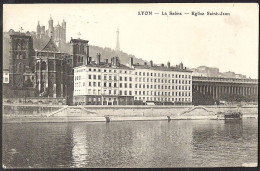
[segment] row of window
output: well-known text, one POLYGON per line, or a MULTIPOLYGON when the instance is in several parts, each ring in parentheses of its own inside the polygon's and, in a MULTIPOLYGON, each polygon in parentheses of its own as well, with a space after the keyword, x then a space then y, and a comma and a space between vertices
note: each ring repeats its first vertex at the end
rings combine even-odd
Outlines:
MULTIPOLYGON (((104 69, 102 69, 102 72, 117 73, 123 73, 128 74, 132 74, 132 71, 128 71, 118 70, 104 69)), ((101 69, 91 68, 89 68, 88 71, 93 71, 96 72, 94 71, 101 72, 101 69)))
POLYGON ((140 100, 155 101, 167 101, 171 102, 169 101, 184 102, 191 102, 191 98, 167 98, 153 97, 135 97, 135 100, 140 100))
MULTIPOLYGON (((180 86, 182 85, 176 86, 159 85, 151 85, 139 84, 135 84, 135 88, 139 88, 156 89, 170 89, 175 90, 173 89, 180 90, 191 90, 191 86, 180 86)), ((117 88, 118 84, 116 83, 103 82, 103 87, 113 87, 117 88)), ((88 86, 91 87, 101 87, 101 82, 88 82, 88 86)), ((133 88, 131 83, 127 84, 128 83, 119 83, 119 88, 133 88)), ((75 87, 81 87, 81 82, 77 82, 76 84, 75 82, 75 87)), ((83 82, 82 86, 85 86, 85 82, 83 82)))
MULTIPOLYGON (((185 80, 175 80, 175 82, 173 78, 172 80, 170 79, 161 79, 157 78, 159 79, 147 78, 135 78, 135 81, 138 82, 138 81, 141 82, 157 82, 161 83, 159 82, 166 83, 172 83, 176 82, 174 83, 185 84, 191 84, 191 83, 190 79, 189 81, 185 80)), ((112 80, 112 79, 116 81, 118 80, 117 77, 118 76, 111 77, 113 76, 110 76, 104 75, 103 79, 106 80, 112 80)), ((101 75, 88 75, 88 79, 92 79, 92 77, 95 81, 96 79, 101 80, 101 75)), ((121 81, 129 81, 127 80, 132 81, 132 77, 124 77, 120 76, 119 79, 121 81)), ((75 76, 75 80, 80 80, 80 76, 75 76)))
POLYGON ((175 74, 158 73, 141 72, 137 73, 139 72, 135 72, 135 75, 144 76, 152 76, 157 77, 155 76, 162 77, 167 77, 171 78, 169 77, 176 78, 191 78, 191 75, 187 75, 175 74))
MULTIPOLYGON (((181 78, 191 78, 191 75, 178 74, 174 74, 158 73, 142 72, 135 72, 135 75, 144 76, 153 76, 164 77, 181 78)), ((132 71, 115 70, 109 69, 102 69, 102 72, 117 73, 132 74, 132 71)), ((91 68, 89 68, 88 71, 94 71, 101 72, 101 69, 91 68)), ((75 72, 80 72, 85 71, 85 69, 83 70, 78 70, 75 72)))
MULTIPOLYGON (((191 92, 160 92, 154 91, 156 92, 152 91, 135 91, 135 95, 146 95, 150 96, 148 95, 155 96, 191 96, 191 92)), ((103 90, 103 94, 108 95, 118 95, 119 92, 119 95, 133 95, 132 92, 133 91, 129 91, 125 90, 126 91, 119 90, 121 91, 115 90, 103 90)), ((88 89, 88 94, 101 95, 101 90, 96 90, 88 89)), ((75 92, 80 92, 80 90, 75 90, 75 92)))

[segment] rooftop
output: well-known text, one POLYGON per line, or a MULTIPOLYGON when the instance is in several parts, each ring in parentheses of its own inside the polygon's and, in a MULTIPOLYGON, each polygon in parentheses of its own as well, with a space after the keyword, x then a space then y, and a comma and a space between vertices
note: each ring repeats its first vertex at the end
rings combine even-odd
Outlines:
POLYGON ((154 66, 146 65, 138 65, 134 64, 134 68, 143 69, 159 70, 160 71, 171 71, 186 72, 193 72, 193 71, 185 69, 184 69, 173 67, 168 68, 167 66, 162 66, 152 65, 154 66))

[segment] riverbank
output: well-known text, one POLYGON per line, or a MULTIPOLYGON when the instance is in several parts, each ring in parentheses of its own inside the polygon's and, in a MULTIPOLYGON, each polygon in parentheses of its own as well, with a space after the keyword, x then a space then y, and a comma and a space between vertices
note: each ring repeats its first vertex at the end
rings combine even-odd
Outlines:
POLYGON ((3 105, 4 108, 3 113, 3 123, 12 123, 35 122, 104 122, 127 121, 138 121, 161 120, 202 120, 217 119, 217 112, 224 112, 230 110, 240 110, 243 114, 243 118, 258 118, 258 106, 245 106, 238 109, 237 107, 219 106, 68 106, 64 105, 58 106, 40 105, 42 106, 32 105, 3 105))

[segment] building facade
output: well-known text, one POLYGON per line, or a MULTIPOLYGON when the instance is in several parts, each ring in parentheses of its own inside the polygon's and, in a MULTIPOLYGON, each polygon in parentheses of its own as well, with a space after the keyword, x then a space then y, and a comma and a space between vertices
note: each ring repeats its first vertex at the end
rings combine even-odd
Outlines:
POLYGON ((103 62, 100 62, 100 54, 97 54, 97 61, 91 61, 86 65, 79 66, 74 68, 74 104, 101 105, 122 105, 145 104, 151 104, 149 103, 169 105, 178 104, 191 104, 192 100, 192 72, 184 68, 182 63, 177 67, 171 67, 169 62, 166 68, 164 65, 159 66, 153 65, 152 60, 149 65, 133 65, 133 58, 130 58, 129 66, 121 64, 118 57, 112 58, 110 64, 107 59, 103 62))
POLYGON ((235 102, 244 101, 257 101, 258 99, 258 80, 254 79, 231 78, 217 77, 199 77, 193 76, 192 85, 193 83, 193 104, 197 105, 208 104, 215 104, 219 102, 220 101, 231 101, 235 102))
POLYGON ((34 84, 36 89, 38 92, 39 96, 48 97, 66 97, 67 95, 67 61, 69 60, 70 56, 69 54, 61 53, 59 52, 57 47, 51 37, 51 39, 50 40, 44 48, 40 51, 35 51, 35 56, 33 57, 35 60, 35 80, 34 84))
POLYGON ((79 39, 71 39, 71 53, 61 53, 51 36, 48 42, 39 50, 34 50, 33 45, 33 37, 27 34, 19 32, 16 32, 10 35, 10 47, 9 51, 10 55, 9 60, 9 68, 5 73, 4 78, 4 95, 5 101, 13 102, 18 101, 22 103, 27 103, 29 98, 32 103, 38 103, 35 101, 53 103, 71 104, 73 99, 74 77, 73 66, 83 65, 82 61, 87 61, 88 55, 88 41, 79 39))
POLYGON ((33 47, 33 41, 31 37, 23 33, 24 34, 18 34, 10 35, 10 45, 9 72, 9 83, 12 89, 21 89, 26 88, 33 87, 32 80, 34 79, 33 74, 34 70, 33 57, 32 57, 34 52, 33 47))

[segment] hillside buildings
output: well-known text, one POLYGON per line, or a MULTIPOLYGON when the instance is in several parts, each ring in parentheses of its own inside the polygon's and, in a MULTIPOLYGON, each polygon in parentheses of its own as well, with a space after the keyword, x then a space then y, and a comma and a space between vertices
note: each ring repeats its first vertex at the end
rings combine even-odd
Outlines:
POLYGON ((117 51, 103 49, 100 54, 100 49, 94 47, 90 50, 89 45, 87 40, 71 38, 70 42, 66 43, 66 23, 64 20, 62 25, 53 26, 53 21, 51 17, 49 21, 49 26, 47 30, 38 23, 36 32, 16 32, 11 29, 4 34, 4 39, 3 56, 4 60, 3 73, 3 89, 4 103, 57 104, 64 104, 77 105, 81 104, 90 105, 141 105, 145 104, 162 105, 214 104, 221 100, 246 101, 258 101, 258 80, 253 79, 249 79, 242 75, 236 74, 232 72, 220 73, 218 68, 212 68, 204 66, 189 70, 182 63, 173 67, 168 61, 167 65, 156 65, 151 61, 148 63, 136 58, 134 64, 134 58, 120 51, 119 38, 119 31, 117 31, 117 51), (97 54, 94 58, 89 55, 91 51, 97 54), (101 57, 101 53, 106 54, 101 57))

